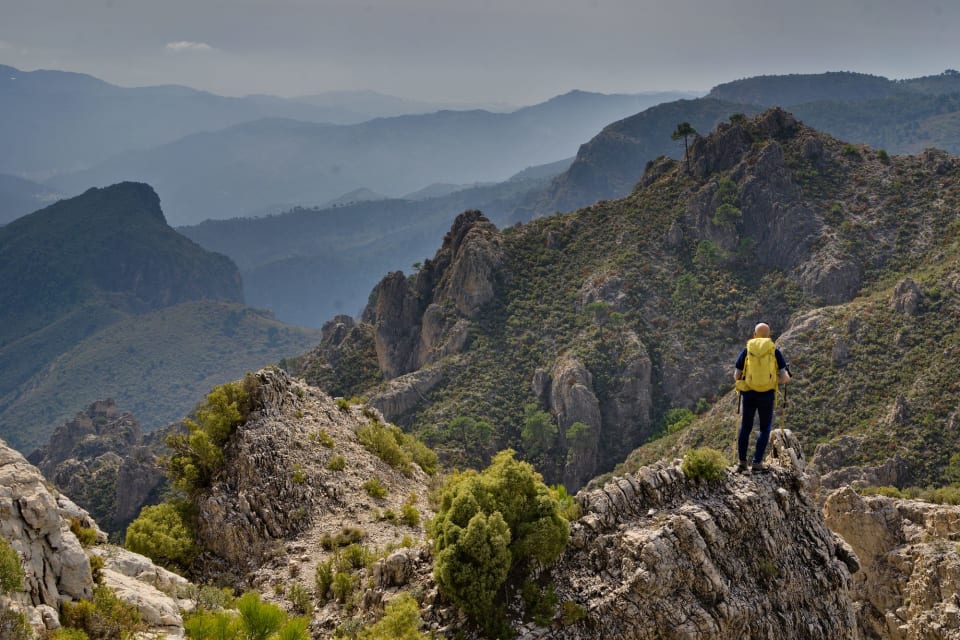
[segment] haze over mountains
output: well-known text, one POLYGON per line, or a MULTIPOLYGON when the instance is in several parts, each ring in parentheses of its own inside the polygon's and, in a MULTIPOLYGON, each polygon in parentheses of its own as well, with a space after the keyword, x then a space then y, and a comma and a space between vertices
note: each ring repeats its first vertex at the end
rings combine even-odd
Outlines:
POLYGON ((0 436, 19 449, 39 445, 54 426, 97 398, 112 396, 151 429, 180 417, 215 383, 297 352, 316 342, 318 332, 278 323, 268 312, 244 307, 240 275, 230 258, 204 250, 166 225, 157 195, 147 184, 123 183, 104 189, 94 189, 21 218, 0 229, 0 368, 0 436))

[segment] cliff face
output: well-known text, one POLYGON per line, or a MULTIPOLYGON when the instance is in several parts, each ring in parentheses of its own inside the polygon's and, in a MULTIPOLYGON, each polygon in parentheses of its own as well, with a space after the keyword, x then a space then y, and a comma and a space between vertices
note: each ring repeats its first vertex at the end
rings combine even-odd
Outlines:
POLYGON ((24 574, 24 591, 13 595, 13 603, 6 605, 24 611, 36 626, 52 628, 59 625, 57 613, 61 599, 91 598, 93 582, 89 561, 75 535, 71 532, 68 516, 80 511, 64 497, 55 497, 47 490, 42 474, 18 453, 0 441, 0 533, 20 556, 24 574))
POLYGON ((461 351, 465 345, 470 320, 477 317, 482 307, 494 298, 497 279, 504 263, 500 235, 495 227, 479 211, 468 211, 458 217, 434 258, 426 261, 411 282, 400 272, 391 273, 378 284, 371 295, 371 303, 363 313, 363 320, 373 325, 376 331, 376 351, 380 367, 386 378, 394 378, 461 351))

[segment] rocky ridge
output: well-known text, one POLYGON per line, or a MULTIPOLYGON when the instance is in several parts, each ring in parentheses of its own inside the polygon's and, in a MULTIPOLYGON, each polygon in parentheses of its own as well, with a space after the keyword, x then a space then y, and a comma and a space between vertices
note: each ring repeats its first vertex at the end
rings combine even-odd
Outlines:
POLYGON ((426 518, 432 513, 426 501, 428 476, 414 463, 407 473, 386 463, 361 445, 356 431, 372 424, 383 424, 382 416, 370 407, 336 402, 322 391, 291 378, 280 369, 264 369, 255 374, 254 408, 249 419, 233 433, 224 450, 227 463, 212 485, 196 498, 198 543, 203 551, 197 563, 197 575, 205 579, 222 578, 238 584, 261 586, 275 578, 269 569, 280 566, 311 581, 316 564, 331 555, 320 543, 324 535, 333 536, 350 527, 361 527, 365 546, 381 549, 400 542, 404 535, 422 536, 422 528, 390 523, 381 516, 389 509, 399 514, 405 502, 415 493, 414 507, 426 518), (363 487, 364 482, 376 480, 388 490, 383 498, 372 497, 363 487), (330 462, 338 456, 344 461, 342 470, 330 462))

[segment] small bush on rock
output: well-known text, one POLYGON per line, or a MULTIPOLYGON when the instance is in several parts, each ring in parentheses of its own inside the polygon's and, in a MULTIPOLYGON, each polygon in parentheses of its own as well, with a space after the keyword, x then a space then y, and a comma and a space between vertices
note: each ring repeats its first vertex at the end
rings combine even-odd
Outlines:
POLYGON ((245 422, 251 410, 250 392, 255 388, 256 380, 251 374, 241 382, 231 382, 215 387, 206 397, 195 413, 195 421, 189 419, 185 421, 188 432, 171 435, 167 439, 167 444, 174 451, 169 460, 168 474, 175 487, 188 493, 193 493, 209 485, 214 475, 223 465, 223 446, 236 427, 245 422))
POLYGON ((709 448, 699 448, 686 452, 681 467, 683 472, 689 479, 714 481, 724 479, 729 462, 722 452, 709 448))
POLYGON ((13 548, 2 535, 0 538, 0 593, 4 594, 9 593, 22 591, 24 575, 19 554, 13 548))
POLYGON ((358 636, 359 640, 427 640, 428 636, 420 631, 423 623, 416 600, 410 594, 402 593, 392 600, 386 605, 384 617, 374 625, 360 632, 358 636))

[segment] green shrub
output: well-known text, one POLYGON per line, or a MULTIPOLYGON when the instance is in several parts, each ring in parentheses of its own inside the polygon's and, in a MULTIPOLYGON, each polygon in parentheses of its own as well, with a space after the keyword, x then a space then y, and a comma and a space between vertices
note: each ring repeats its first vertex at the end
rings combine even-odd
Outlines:
POLYGON ((195 412, 196 421, 186 420, 187 434, 179 433, 167 437, 167 443, 173 452, 169 460, 168 475, 175 487, 189 493, 193 493, 209 485, 214 475, 223 465, 223 446, 236 427, 245 422, 251 409, 250 392, 255 386, 256 382, 252 375, 248 375, 243 382, 231 382, 214 388, 195 412))
POLYGON ((387 488, 380 482, 379 478, 373 478, 363 483, 362 488, 372 497, 380 499, 385 497, 388 493, 387 488))
POLYGON ((333 448, 335 444, 334 438, 327 433, 325 429, 320 429, 316 434, 316 440, 323 446, 327 448, 333 448))
POLYGON ((685 455, 681 467, 686 477, 698 480, 716 481, 722 479, 726 476, 726 468, 729 462, 721 452, 713 449, 704 447, 688 451, 685 455))
POLYGON ((128 526, 125 541, 125 548, 148 557, 158 564, 172 570, 182 572, 188 569, 197 551, 195 539, 187 512, 188 506, 184 503, 169 501, 155 505, 144 507, 137 518, 128 526))
POLYGON ((71 532, 75 535, 82 546, 87 547, 93 546, 96 542, 96 531, 91 527, 84 527, 78 518, 74 517, 69 517, 71 532))
POLYGON ((265 640, 281 628, 287 617, 284 611, 277 606, 270 603, 262 602, 259 594, 255 592, 247 592, 237 602, 237 607, 240 613, 240 624, 246 640, 265 640))
POLYGON ((567 491, 564 485, 558 484, 549 486, 552 497, 558 502, 560 513, 568 522, 576 520, 581 516, 581 508, 574 498, 567 491))
POLYGON ((564 601, 561 606, 561 619, 564 626, 576 624, 587 617, 587 612, 585 608, 577 603, 572 601, 564 601))
POLYGON ((105 561, 101 556, 91 555, 88 558, 92 576, 95 583, 102 584, 103 578, 102 571, 105 565, 105 561))
POLYGON ((413 458, 402 449, 388 426, 374 420, 357 431, 358 438, 362 446, 385 462, 389 465, 400 470, 406 474, 410 473, 410 464, 413 458))
POLYGON ((409 593, 401 593, 386 605, 384 617, 374 625, 360 632, 358 636, 359 640, 427 640, 428 636, 420 631, 423 623, 416 600, 409 593))
POLYGON ((350 408, 350 403, 347 399, 343 398, 336 398, 335 403, 338 408, 343 412, 349 412, 350 408))
MULTIPOLYGON (((0 611, 0 637, 4 640, 32 640, 34 636, 28 620, 25 614, 6 607, 0 611)), ((80 631, 74 631, 70 636, 63 636, 68 640, 88 640, 85 634, 80 631)))
POLYGON ((300 583, 293 583, 289 590, 287 596, 293 608, 297 613, 304 614, 310 614, 313 610, 313 604, 311 595, 300 583))
POLYGON ((343 455, 337 454, 330 458, 327 464, 327 469, 334 471, 341 471, 345 469, 346 465, 346 461, 343 455))
POLYGON ((331 592, 336 600, 342 604, 345 604, 352 593, 355 587, 358 583, 358 578, 347 572, 338 572, 333 577, 331 588, 331 592))
POLYGON ((23 584, 24 574, 20 557, 16 551, 1 534, 0 536, 0 594, 18 592, 24 589, 23 584))
POLYGON ((340 553, 339 560, 339 564, 344 568, 348 567, 354 569, 364 568, 373 558, 372 554, 364 547, 360 544, 354 543, 343 548, 340 553))
POLYGON ((94 600, 81 600, 77 602, 64 602, 61 606, 61 622, 63 626, 81 630, 92 640, 120 640, 145 629, 137 609, 123 602, 107 587, 98 585, 94 587, 94 600))
POLYGON ((190 584, 183 592, 178 594, 178 597, 188 599, 193 601, 195 610, 202 610, 206 611, 233 608, 235 605, 235 600, 232 589, 226 587, 220 588, 209 585, 198 585, 190 584))
POLYGON ((292 482, 299 485, 305 483, 307 479, 306 473, 300 464, 295 464, 293 472, 291 478, 292 482))
MULTIPOLYGON (((47 636, 47 640, 90 640, 86 633, 79 629, 61 627, 60 629, 56 629, 47 636)), ((0 632, 0 637, 7 638, 7 636, 0 632)), ((27 638, 31 638, 33 634, 23 637, 27 638)))
POLYGON ((414 505, 409 503, 407 503, 402 506, 401 510, 400 521, 405 524, 411 527, 415 527, 419 526, 421 518, 420 513, 414 505))
POLYGON ((675 433, 681 430, 693 422, 697 415, 691 410, 684 408, 675 408, 667 411, 663 418, 664 426, 664 431, 669 434, 675 433))
POLYGON ((411 474, 410 463, 415 462, 429 475, 433 475, 436 471, 438 463, 436 454, 413 436, 405 433, 395 425, 386 425, 378 421, 372 421, 356 431, 361 445, 391 466, 398 469, 406 475, 411 474))
POLYGON ((333 581, 334 572, 333 569, 333 559, 317 564, 315 574, 315 591, 318 601, 322 604, 326 602, 329 596, 333 581))
POLYGON ((366 534, 363 529, 356 527, 344 527, 339 532, 332 536, 328 533, 324 533, 321 539, 321 545, 326 549, 330 550, 346 546, 360 542, 364 538, 366 534))
POLYGON ((569 524, 560 514, 560 505, 530 464, 515 460, 513 451, 507 450, 496 455, 488 468, 481 473, 470 471, 452 475, 441 490, 439 510, 429 527, 435 550, 434 575, 440 589, 490 635, 502 633, 504 621, 496 600, 510 574, 522 579, 531 564, 549 565, 560 555, 569 537, 569 524))
POLYGON ((203 610, 199 610, 195 613, 184 618, 184 627, 187 633, 187 637, 193 640, 233 640, 240 637, 240 622, 237 616, 223 611, 214 612, 203 610))
POLYGON ((538 626, 548 627, 551 623, 558 600, 552 583, 548 584, 544 590, 536 583, 526 579, 521 588, 521 594, 526 612, 531 615, 538 626))
POLYGON ((735 227, 737 223, 742 217, 742 211, 734 205, 728 203, 724 203, 717 208, 712 218, 712 222, 716 226, 729 229, 735 227))
POLYGON ((308 631, 309 620, 304 617, 297 617, 286 621, 275 636, 276 640, 310 640, 310 635, 308 631))

